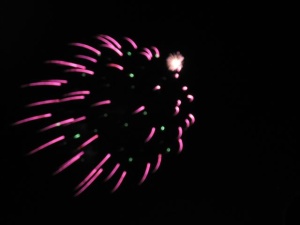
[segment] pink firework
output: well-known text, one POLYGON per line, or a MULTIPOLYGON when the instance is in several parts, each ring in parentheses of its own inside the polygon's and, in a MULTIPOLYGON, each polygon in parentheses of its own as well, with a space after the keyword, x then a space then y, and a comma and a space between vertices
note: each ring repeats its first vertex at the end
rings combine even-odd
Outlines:
POLYGON ((27 151, 31 158, 46 153, 56 155, 58 164, 52 175, 58 176, 68 170, 75 173, 79 171, 74 186, 74 196, 80 195, 98 182, 107 185, 112 193, 116 191, 126 184, 141 185, 151 177, 171 155, 177 155, 183 152, 185 132, 195 123, 195 118, 191 110, 194 97, 181 77, 184 59, 180 52, 172 53, 165 56, 154 46, 141 46, 128 36, 116 39, 108 35, 100 34, 90 39, 89 43, 76 42, 68 44, 63 51, 68 53, 68 57, 62 58, 50 59, 45 62, 45 72, 40 80, 31 81, 20 86, 30 101, 25 104, 24 114, 20 113, 19 118, 12 124, 18 127, 22 126, 25 130, 33 125, 38 131, 31 136, 35 147, 27 151))

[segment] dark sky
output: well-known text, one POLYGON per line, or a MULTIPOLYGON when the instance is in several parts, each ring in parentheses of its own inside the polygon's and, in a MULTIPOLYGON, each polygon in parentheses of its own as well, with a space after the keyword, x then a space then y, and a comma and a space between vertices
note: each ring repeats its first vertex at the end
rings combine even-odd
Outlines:
POLYGON ((3 84, 8 90, 1 89, 4 117, 3 136, 5 145, 2 146, 2 185, 6 189, 2 193, 3 214, 4 224, 19 224, 23 223, 40 224, 49 221, 57 223, 64 221, 70 224, 111 224, 116 221, 126 224, 159 224, 176 222, 188 224, 290 224, 293 219, 298 220, 300 199, 299 184, 299 151, 296 147, 296 79, 290 74, 281 74, 282 65, 277 61, 282 47, 279 33, 285 32, 281 22, 283 11, 279 6, 227 5, 229 4, 208 6, 184 3, 172 4, 137 3, 133 1, 97 3, 79 2, 68 5, 51 1, 18 3, 8 2, 1 7, 1 44, 3 84), (17 135, 8 127, 12 118, 19 113, 15 111, 19 96, 14 94, 19 84, 29 76, 41 58, 53 53, 53 49, 75 39, 93 35, 99 33, 108 33, 130 36, 147 43, 156 43, 164 49, 179 50, 185 53, 190 85, 198 99, 196 107, 197 123, 190 134, 185 155, 178 158, 143 188, 114 195, 91 194, 79 199, 66 198, 64 187, 59 187, 47 177, 38 172, 22 155, 22 147, 15 139, 17 135))

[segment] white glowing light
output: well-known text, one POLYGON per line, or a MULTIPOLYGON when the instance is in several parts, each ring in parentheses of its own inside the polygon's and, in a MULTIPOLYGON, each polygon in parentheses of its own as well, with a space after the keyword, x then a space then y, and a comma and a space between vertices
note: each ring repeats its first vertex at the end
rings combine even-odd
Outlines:
POLYGON ((183 66, 183 62, 184 58, 178 51, 177 53, 169 54, 168 58, 167 59, 167 66, 170 71, 177 71, 177 72, 181 71, 181 70, 183 66))

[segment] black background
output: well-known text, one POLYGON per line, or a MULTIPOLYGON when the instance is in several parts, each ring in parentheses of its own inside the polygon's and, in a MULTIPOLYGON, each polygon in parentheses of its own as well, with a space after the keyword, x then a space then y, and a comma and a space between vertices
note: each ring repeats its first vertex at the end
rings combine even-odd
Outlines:
POLYGON ((234 5, 227 4, 210 6, 198 4, 176 3, 165 4, 108 1, 99 3, 86 1, 67 4, 60 2, 47 1, 39 2, 29 1, 21 3, 7 2, 1 6, 1 25, 2 87, 1 91, 2 113, 4 111, 2 135, 4 143, 1 149, 1 185, 4 189, 1 193, 2 214, 3 224, 42 224, 46 223, 91 224, 113 224, 119 222, 126 224, 155 224, 172 223, 199 224, 299 224, 299 149, 296 149, 296 89, 297 85, 295 74, 286 72, 283 62, 286 55, 281 52, 288 46, 285 9, 280 6, 234 5), (20 145, 9 125, 16 114, 16 105, 20 96, 15 95, 16 88, 35 68, 37 62, 53 52, 55 48, 73 40, 99 33, 108 33, 133 37, 144 43, 155 43, 165 49, 180 50, 186 57, 185 69, 191 86, 197 99, 196 112, 197 123, 190 134, 185 152, 145 186, 133 191, 128 190, 111 195, 94 192, 77 199, 66 197, 64 188, 52 183, 51 179, 38 172, 31 162, 24 159, 20 145))

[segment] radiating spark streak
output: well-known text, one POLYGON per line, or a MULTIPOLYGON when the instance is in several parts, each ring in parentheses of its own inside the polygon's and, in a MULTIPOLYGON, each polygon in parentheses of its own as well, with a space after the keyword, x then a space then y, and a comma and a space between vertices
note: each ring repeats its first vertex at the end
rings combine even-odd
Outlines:
POLYGON ((195 119, 194 115, 190 113, 189 115, 188 113, 188 115, 191 120, 192 124, 195 122, 195 119))
POLYGON ((62 135, 62 136, 56 138, 44 144, 29 152, 28 155, 30 155, 39 151, 45 148, 58 142, 65 139, 65 136, 62 135))
POLYGON ((69 125, 82 121, 86 119, 86 117, 84 116, 80 116, 82 117, 77 118, 70 122, 65 124, 62 124, 66 126, 69 125))
POLYGON ((154 46, 150 47, 154 50, 155 54, 155 55, 158 59, 160 57, 160 53, 157 47, 154 46))
POLYGON ((188 128, 190 125, 190 121, 187 119, 185 119, 186 128, 188 128))
POLYGON ((96 134, 90 138, 82 144, 77 148, 78 150, 83 148, 95 140, 99 137, 98 134, 96 134))
POLYGON ((51 100, 47 100, 31 103, 26 105, 26 107, 30 107, 44 105, 49 104, 58 103, 61 101, 58 99, 49 99, 51 100))
POLYGON ((63 120, 52 124, 46 127, 39 130, 41 132, 57 127, 62 125, 70 123, 74 121, 74 118, 68 118, 70 119, 63 120))
POLYGON ((21 85, 22 88, 26 87, 41 86, 61 86, 61 83, 59 82, 43 81, 39 82, 35 82, 27 84, 21 85))
POLYGON ((79 160, 84 153, 83 151, 82 151, 78 153, 66 162, 59 167, 58 170, 57 170, 52 174, 55 175, 61 172, 70 166, 78 160, 79 160))
POLYGON ((117 48, 121 49, 122 47, 115 39, 107 35, 100 34, 100 35, 98 36, 103 37, 112 42, 117 48))
POLYGON ((111 178, 116 172, 120 166, 120 163, 117 163, 113 169, 105 179, 104 181, 106 182, 107 181, 110 179, 111 179, 111 178))
POLYGON ((45 114, 39 115, 23 119, 16 122, 11 125, 17 125, 31 121, 32 121, 45 118, 51 117, 52 115, 51 113, 47 113, 45 114))
POLYGON ((135 114, 136 114, 144 110, 145 108, 145 106, 141 106, 132 113, 135 114))
POLYGON ((179 126, 178 129, 178 138, 181 138, 182 137, 183 131, 182 127, 179 126))
POLYGON ((100 101, 95 103, 91 105, 92 107, 104 105, 111 104, 111 101, 109 100, 102 100, 104 101, 100 101))
POLYGON ((82 121, 86 119, 86 118, 87 117, 84 116, 80 117, 76 119, 73 119, 75 120, 71 123, 70 124, 76 123, 82 121))
POLYGON ((188 90, 188 87, 187 86, 183 86, 182 89, 184 91, 188 90))
POLYGON ((130 38, 128 37, 124 37, 124 39, 128 41, 132 46, 134 49, 137 49, 138 47, 136 43, 130 38))
POLYGON ((175 116, 178 115, 179 111, 180 113, 180 108, 177 106, 175 106, 175 113, 174 114, 175 116))
POLYGON ((68 83, 68 81, 67 80, 57 79, 48 79, 50 80, 45 80, 43 81, 57 82, 64 84, 68 83))
POLYGON ((124 171, 123 172, 120 178, 115 186, 112 190, 111 193, 115 192, 120 186, 124 179, 127 173, 128 172, 124 171))
POLYGON ((51 63, 59 65, 67 66, 77 68, 85 69, 86 67, 83 65, 77 64, 75 63, 62 60, 48 60, 44 63, 51 63))
POLYGON ((89 95, 90 93, 90 91, 86 90, 82 90, 84 91, 75 91, 64 94, 64 96, 68 96, 79 95, 89 95))
POLYGON ((67 72, 72 72, 79 73, 83 73, 91 75, 94 75, 94 71, 85 69, 68 69, 64 71, 67 72))
POLYGON ((150 168, 151 164, 148 162, 146 165, 146 166, 143 177, 142 178, 139 183, 140 186, 143 182, 144 182, 147 177, 147 176, 149 173, 150 168))
POLYGON ((76 192, 74 196, 76 197, 86 190, 99 176, 102 172, 103 170, 104 169, 99 169, 101 170, 98 170, 95 174, 78 192, 76 192))
POLYGON ((151 51, 149 51, 151 50, 147 48, 143 48, 143 49, 150 57, 151 60, 153 56, 151 51))
POLYGON ((181 100, 179 99, 178 98, 176 106, 180 106, 181 104, 181 100))
POLYGON ((94 63, 97 63, 97 59, 93 58, 89 56, 83 55, 75 55, 75 57, 87 60, 94 63))
POLYGON ((76 100, 81 100, 85 99, 85 96, 83 95, 77 95, 79 96, 74 96, 68 97, 61 99, 60 98, 60 102, 64 102, 76 100))
POLYGON ((90 173, 83 179, 83 181, 78 184, 75 188, 75 190, 81 188, 85 183, 89 181, 98 170, 102 168, 100 167, 110 158, 111 154, 107 154, 94 169, 92 169, 90 173))
POLYGON ((181 138, 179 138, 178 141, 179 146, 178 153, 181 153, 183 149, 183 142, 181 138))
POLYGON ((97 39, 109 45, 111 45, 115 47, 112 42, 103 37, 98 35, 99 36, 96 36, 97 39))
POLYGON ((150 55, 146 52, 140 52, 140 54, 145 56, 150 62, 151 59, 151 55, 150 55))
MULTIPOLYGON (((79 189, 81 187, 90 180, 93 176, 94 175, 100 170, 98 170, 93 169, 84 179, 84 180, 81 181, 75 188, 75 190, 79 189)), ((99 169, 101 170, 103 169, 99 169)))
POLYGON ((162 154, 158 154, 157 162, 153 171, 153 173, 157 171, 159 168, 161 164, 162 158, 162 154))
POLYGON ((95 168, 97 170, 101 168, 104 164, 111 156, 111 155, 109 152, 101 161, 95 168))
POLYGON ((124 69, 123 66, 122 66, 118 64, 112 63, 107 64, 108 67, 113 67, 120 70, 121 71, 124 69))
POLYGON ((161 86, 160 85, 156 85, 153 89, 154 90, 160 90, 161 88, 161 86))
POLYGON ((117 53, 119 56, 123 56, 123 54, 119 49, 114 46, 110 44, 102 44, 101 47, 105 47, 110 49, 117 53))
POLYGON ((149 135, 148 136, 145 141, 146 142, 150 141, 153 136, 155 132, 155 127, 152 127, 152 128, 149 135))
POLYGON ((70 45, 71 45, 84 48, 93 52, 97 55, 99 55, 97 56, 101 55, 101 52, 97 49, 89 45, 81 43, 70 43, 70 45))
POLYGON ((194 99, 193 95, 189 94, 188 93, 187 98, 188 98, 191 103, 194 99))

